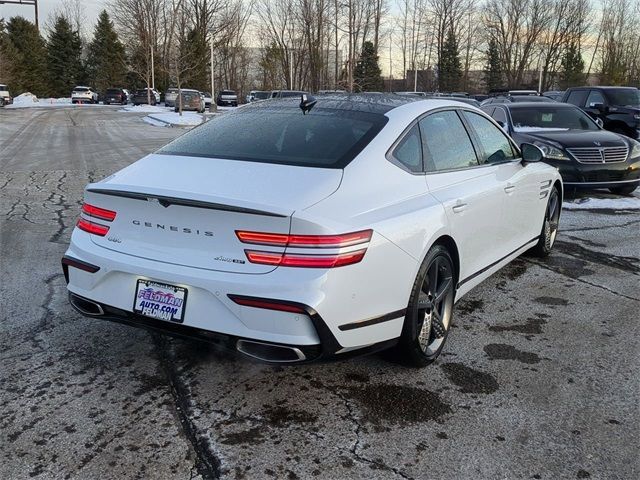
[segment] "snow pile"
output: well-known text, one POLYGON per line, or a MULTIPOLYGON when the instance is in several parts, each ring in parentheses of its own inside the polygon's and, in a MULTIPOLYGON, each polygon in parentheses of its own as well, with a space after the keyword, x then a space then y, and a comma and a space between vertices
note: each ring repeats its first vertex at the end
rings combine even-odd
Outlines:
POLYGON ((630 210, 640 210, 640 191, 636 190, 633 196, 627 197, 603 198, 585 198, 577 199, 574 201, 565 201, 563 204, 563 209, 577 209, 581 210, 594 209, 630 210))
POLYGON ((187 112, 183 112, 182 116, 174 112, 169 112, 167 113, 153 113, 143 118, 144 121, 155 126, 170 126, 191 127, 199 125, 203 122, 203 118, 202 114, 187 112))
POLYGON ((8 108, 17 108, 40 107, 45 107, 66 106, 71 104, 71 98, 41 98, 39 99, 34 95, 28 92, 16 96, 13 100, 13 104, 5 106, 8 108))
POLYGON ((168 112, 174 109, 169 107, 148 105, 144 104, 142 105, 136 105, 138 106, 130 105, 126 106, 118 111, 120 112, 147 113, 159 113, 168 112))

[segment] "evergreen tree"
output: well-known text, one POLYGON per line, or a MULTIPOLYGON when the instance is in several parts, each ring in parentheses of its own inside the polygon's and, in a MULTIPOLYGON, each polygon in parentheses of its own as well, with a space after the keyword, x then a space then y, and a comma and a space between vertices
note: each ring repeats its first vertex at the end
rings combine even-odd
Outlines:
POLYGON ((561 66, 560 84, 563 89, 575 86, 580 86, 586 84, 586 76, 584 73, 584 61, 579 48, 575 43, 571 43, 566 49, 563 56, 561 66))
POLYGON ((210 89, 209 76, 209 68, 208 68, 210 53, 205 35, 194 28, 189 31, 186 37, 181 43, 181 63, 183 63, 184 73, 181 81, 183 88, 191 88, 202 91, 207 91, 210 89))
POLYGON ((383 91, 384 87, 377 55, 374 46, 372 42, 367 41, 363 43, 363 48, 359 59, 355 66, 353 74, 354 76, 354 86, 357 91, 383 91))
POLYGON ((462 70, 457 39, 452 29, 448 33, 443 46, 438 65, 439 79, 439 89, 443 92, 453 92, 459 89, 460 81, 462 77, 462 70))
POLYGON ((87 75, 91 84, 99 91, 103 91, 108 88, 113 87, 124 87, 127 75, 127 70, 125 62, 125 50, 123 45, 120 41, 107 12, 104 9, 100 14, 94 32, 93 39, 88 47, 87 70, 87 75))
POLYGON ((13 75, 11 88, 15 95, 26 92, 30 92, 37 96, 45 96, 48 90, 47 79, 46 54, 46 45, 36 26, 24 18, 19 16, 11 18, 6 27, 6 33, 3 37, 3 55, 6 50, 12 59, 12 67, 13 75))
POLYGON ((49 78, 50 95, 61 97, 64 96, 69 96, 71 91, 81 78, 82 74, 82 66, 81 59, 82 43, 78 32, 74 31, 68 20, 63 16, 58 16, 55 20, 54 26, 49 38, 47 45, 47 63, 49 78))
POLYGON ((486 59, 487 61, 484 68, 484 80, 487 86, 488 91, 500 90, 504 88, 502 66, 497 44, 495 40, 491 39, 489 43, 487 52, 486 53, 486 59))
POLYGON ((6 24, 3 19, 0 18, 0 82, 8 84, 11 89, 14 85, 14 63, 17 56, 17 52, 15 48, 9 40, 6 28, 6 24))

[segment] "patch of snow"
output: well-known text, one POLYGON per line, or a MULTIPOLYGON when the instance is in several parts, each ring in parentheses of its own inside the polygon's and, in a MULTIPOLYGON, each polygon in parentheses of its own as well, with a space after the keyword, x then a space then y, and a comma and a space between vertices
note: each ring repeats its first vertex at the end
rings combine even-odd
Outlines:
POLYGON ((183 112, 182 116, 175 112, 170 112, 168 113, 153 113, 144 118, 147 123, 156 124, 151 122, 161 122, 166 125, 177 126, 190 126, 190 127, 199 125, 203 122, 203 118, 202 114, 190 112, 183 112))
POLYGON ((71 98, 43 98, 39 99, 34 95, 29 92, 24 93, 19 95, 13 99, 13 104, 7 106, 4 108, 17 108, 40 107, 50 107, 67 106, 71 104, 71 98))
POLYGON ((165 127, 170 127, 171 125, 167 123, 160 121, 156 120, 150 116, 144 116, 142 120, 147 123, 154 126, 165 127))
POLYGON ((160 113, 169 112, 173 110, 171 107, 147 105, 146 103, 142 105, 136 105, 138 106, 130 105, 126 106, 119 110, 119 112, 150 113, 160 113))
POLYGON ((582 210, 595 209, 631 210, 640 210, 640 198, 637 192, 635 195, 628 197, 606 198, 581 198, 576 201, 567 201, 563 202, 563 209, 578 209, 582 210))

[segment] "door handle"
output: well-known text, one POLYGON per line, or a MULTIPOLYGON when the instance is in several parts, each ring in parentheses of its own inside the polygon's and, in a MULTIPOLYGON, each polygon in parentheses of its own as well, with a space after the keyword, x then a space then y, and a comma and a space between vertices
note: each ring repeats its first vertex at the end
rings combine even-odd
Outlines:
POLYGON ((453 206, 452 209, 454 213, 459 213, 463 211, 467 206, 467 204, 465 203, 460 203, 453 206))
POLYGON ((515 189, 515 186, 513 185, 507 185, 504 189, 504 191, 508 194, 512 193, 515 189))

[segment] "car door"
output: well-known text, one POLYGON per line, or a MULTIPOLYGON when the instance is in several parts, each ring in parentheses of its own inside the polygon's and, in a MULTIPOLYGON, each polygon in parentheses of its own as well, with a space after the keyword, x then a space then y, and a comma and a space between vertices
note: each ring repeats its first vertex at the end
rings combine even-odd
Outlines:
POLYGON ((500 185, 502 192, 502 208, 500 233, 501 241, 506 248, 505 255, 518 249, 531 241, 535 236, 540 234, 541 222, 541 216, 537 214, 541 186, 537 177, 521 161, 519 151, 513 144, 503 130, 485 117, 475 112, 464 110, 463 115, 480 150, 480 165, 493 165, 495 169, 496 180, 500 185))
POLYGON ((497 168, 492 165, 480 165, 474 145, 457 109, 449 109, 434 112, 422 118, 418 123, 421 133, 426 180, 429 191, 444 207, 451 229, 452 234, 458 246, 460 259, 460 280, 470 277, 503 256, 503 249, 498 237, 501 229, 501 212, 505 193, 497 175, 497 168))

